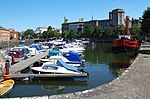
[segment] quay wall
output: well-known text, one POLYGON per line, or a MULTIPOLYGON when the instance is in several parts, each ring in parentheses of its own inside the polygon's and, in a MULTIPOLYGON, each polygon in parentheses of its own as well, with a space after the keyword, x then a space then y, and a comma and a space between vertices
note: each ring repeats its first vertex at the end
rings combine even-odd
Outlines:
POLYGON ((22 97, 22 99, 24 98, 28 99, 26 98, 35 99, 33 98, 47 99, 150 99, 150 65, 149 67, 150 61, 150 55, 146 54, 138 54, 138 55, 134 61, 128 69, 121 75, 116 79, 111 82, 108 83, 91 89, 79 92, 77 92, 66 94, 56 95, 48 96, 44 96, 26 97, 22 97))

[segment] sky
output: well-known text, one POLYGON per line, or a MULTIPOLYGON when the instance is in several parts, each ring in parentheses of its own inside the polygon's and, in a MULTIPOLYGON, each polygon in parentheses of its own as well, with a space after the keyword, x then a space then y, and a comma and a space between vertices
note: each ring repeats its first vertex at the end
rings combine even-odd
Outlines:
POLYGON ((34 30, 38 27, 44 26, 46 27, 51 26, 55 28, 61 28, 61 25, 64 21, 64 17, 68 18, 68 22, 75 22, 79 21, 79 18, 83 18, 84 21, 88 21, 92 19, 92 15, 94 20, 99 20, 108 19, 109 12, 117 8, 123 9, 125 12, 125 16, 129 16, 131 18, 129 19, 134 18, 139 19, 137 18, 142 17, 143 13, 147 8, 148 7, 150 7, 150 0, 0 0, 0 26, 1 26, 8 29, 10 28, 14 28, 15 30, 20 32, 28 29, 32 29, 34 30))

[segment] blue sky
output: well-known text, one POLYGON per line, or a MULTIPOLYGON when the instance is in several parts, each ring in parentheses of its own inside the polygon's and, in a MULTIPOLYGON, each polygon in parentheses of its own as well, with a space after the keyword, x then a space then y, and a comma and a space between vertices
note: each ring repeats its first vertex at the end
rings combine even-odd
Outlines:
POLYGON ((92 16, 95 20, 99 20, 108 19, 108 13, 114 9, 119 8, 124 9, 126 15, 130 16, 130 18, 138 18, 142 16, 145 9, 146 11, 147 7, 150 7, 150 0, 0 0, 0 26, 7 28, 13 28, 18 31, 24 31, 29 28, 34 30, 37 28, 35 27, 44 26, 51 26, 55 28, 61 28, 61 25, 64 21, 64 17, 67 17, 69 22, 74 22, 79 20, 79 18, 84 18, 84 22, 85 21, 91 20, 92 16))

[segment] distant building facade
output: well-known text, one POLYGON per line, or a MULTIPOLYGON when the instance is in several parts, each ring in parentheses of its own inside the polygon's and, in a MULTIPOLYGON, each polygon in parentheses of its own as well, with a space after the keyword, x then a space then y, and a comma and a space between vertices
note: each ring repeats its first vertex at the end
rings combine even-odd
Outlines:
POLYGON ((133 26, 141 27, 142 23, 141 25, 142 19, 141 18, 137 19, 132 18, 131 23, 132 27, 133 26))
POLYGON ((113 26, 125 25, 125 16, 124 15, 125 13, 123 9, 116 9, 112 10, 112 12, 109 12, 109 17, 110 25, 113 26))
POLYGON ((10 41, 10 31, 7 29, 0 26, 0 41, 10 41))
MULTIPOLYGON (((93 20, 93 17, 92 20, 88 21, 83 21, 83 18, 80 18, 78 22, 71 22, 69 23, 67 18, 66 20, 66 16, 64 19, 64 23, 62 25, 62 32, 67 31, 73 29, 77 31, 78 32, 83 32, 84 28, 84 24, 89 23, 90 23, 94 26, 101 26, 104 31, 108 26, 110 26, 114 28, 119 26, 120 25, 124 25, 125 27, 125 13, 123 9, 122 9, 116 8, 118 9, 115 9, 110 12, 109 13, 109 19, 101 20, 93 20)), ((138 27, 140 25, 139 21, 137 22, 136 20, 132 20, 134 21, 131 21, 131 26, 132 24, 137 25, 138 23, 138 27)))
POLYGON ((18 32, 17 32, 13 29, 7 29, 3 27, 0 26, 0 42, 14 40, 18 40, 18 32))
POLYGON ((38 35, 42 35, 43 32, 48 30, 48 28, 46 27, 37 27, 35 31, 38 35))
POLYGON ((18 32, 13 29, 9 29, 10 33, 10 40, 18 40, 18 32))

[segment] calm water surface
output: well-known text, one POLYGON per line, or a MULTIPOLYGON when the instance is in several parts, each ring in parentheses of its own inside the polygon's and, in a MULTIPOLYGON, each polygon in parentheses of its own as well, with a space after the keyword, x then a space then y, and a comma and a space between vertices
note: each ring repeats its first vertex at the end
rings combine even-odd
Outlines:
MULTIPOLYGON (((127 55, 123 54, 115 54, 111 52, 111 50, 112 44, 102 43, 93 44, 95 43, 91 44, 86 47, 86 51, 84 53, 84 59, 86 60, 84 68, 84 70, 88 72, 89 74, 89 76, 86 81, 75 81, 72 79, 31 79, 31 81, 15 81, 15 85, 12 91, 4 97, 29 97, 34 96, 53 95, 67 93, 75 92, 91 88, 110 82, 116 78, 117 76, 116 69, 117 71, 118 67, 123 67, 128 66, 135 57, 136 56, 134 56, 130 54, 127 55)), ((29 73, 31 73, 30 70, 29 73)))

